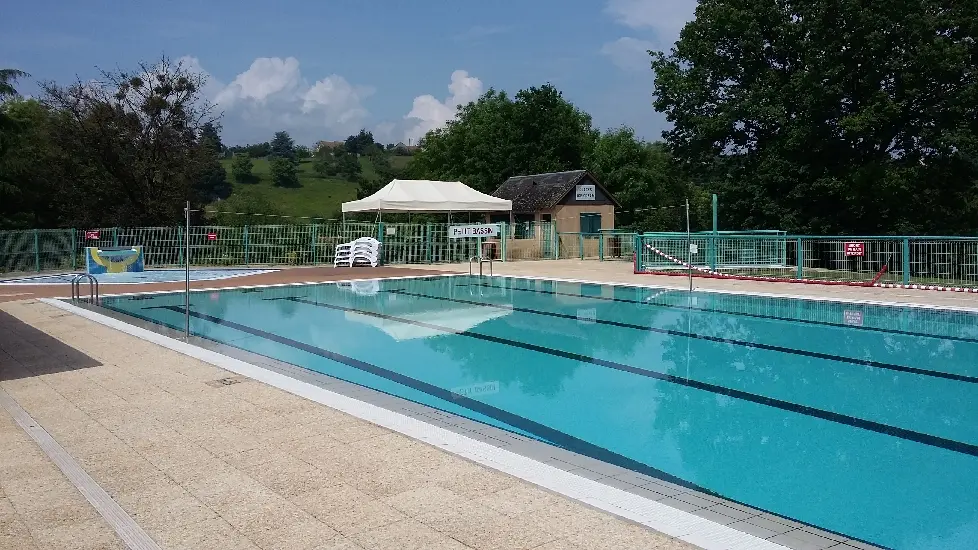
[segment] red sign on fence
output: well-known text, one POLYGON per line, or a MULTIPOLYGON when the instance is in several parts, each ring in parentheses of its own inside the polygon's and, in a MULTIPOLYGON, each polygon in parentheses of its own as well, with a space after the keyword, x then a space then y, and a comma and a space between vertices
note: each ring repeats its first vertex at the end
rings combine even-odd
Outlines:
POLYGON ((208 233, 207 235, 207 239, 211 241, 217 240, 217 234, 215 233, 208 233))
POLYGON ((845 256, 864 256, 864 243, 860 242, 846 242, 845 245, 845 256))
POLYGON ((98 240, 100 235, 99 231, 95 230, 86 230, 85 233, 85 239, 88 240, 98 240))

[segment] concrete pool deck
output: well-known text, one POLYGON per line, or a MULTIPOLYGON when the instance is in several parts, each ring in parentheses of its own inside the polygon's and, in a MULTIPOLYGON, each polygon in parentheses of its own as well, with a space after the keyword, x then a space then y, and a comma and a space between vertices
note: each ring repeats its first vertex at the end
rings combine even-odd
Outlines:
MULTIPOLYGON (((694 546, 478 464, 396 432, 34 300, 32 296, 0 305, 0 389, 42 430, 123 510, 125 515, 160 548, 365 548, 536 548, 542 550, 597 548, 690 549, 694 546)), ((84 495, 5 408, 0 418, 0 548, 131 548, 116 533, 123 518, 101 516, 84 495)), ((978 307, 978 296, 948 293, 695 279, 698 288, 859 300, 875 300, 937 306, 978 307)), ((628 263, 563 260, 559 261, 494 263, 495 274, 567 278, 684 288, 684 278, 632 275, 628 263)), ((358 269, 305 268, 222 281, 203 281, 194 287, 207 288, 430 273, 429 266, 408 268, 358 269)), ((792 548, 870 548, 852 540, 806 545, 799 538, 792 548)), ((127 285, 115 292, 182 289, 182 285, 127 285)), ((439 266, 430 269, 468 272, 468 265, 439 266)))

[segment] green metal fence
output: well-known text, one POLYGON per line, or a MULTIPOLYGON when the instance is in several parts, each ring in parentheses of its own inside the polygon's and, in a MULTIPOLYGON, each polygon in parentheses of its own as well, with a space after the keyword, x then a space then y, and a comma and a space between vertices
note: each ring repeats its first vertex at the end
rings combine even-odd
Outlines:
POLYGON ((634 244, 640 251, 636 259, 636 270, 640 272, 666 272, 684 268, 682 264, 666 258, 664 254, 697 267, 725 274, 785 279, 842 282, 868 282, 878 277, 880 283, 978 287, 978 237, 886 236, 870 236, 836 237, 777 234, 760 235, 709 233, 692 234, 688 241, 685 234, 637 234, 634 244))
MULTIPOLYGON (((331 222, 323 224, 250 225, 246 226, 191 226, 189 237, 190 264, 197 266, 283 265, 310 265, 333 264, 336 245, 362 237, 373 237, 383 242, 383 262, 391 264, 444 263, 464 262, 480 253, 502 260, 547 259, 556 257, 557 239, 553 223, 501 224, 499 237, 454 239, 449 238, 449 224, 331 222)), ((0 232, 0 272, 72 271, 84 267, 84 247, 143 246, 146 267, 168 267, 184 265, 185 227, 106 228, 12 231, 0 232)))

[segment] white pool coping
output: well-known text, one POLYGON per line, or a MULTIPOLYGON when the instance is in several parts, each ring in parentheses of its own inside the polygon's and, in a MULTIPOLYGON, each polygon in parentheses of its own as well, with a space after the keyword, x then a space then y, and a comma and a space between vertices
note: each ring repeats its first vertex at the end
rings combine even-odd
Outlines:
MULTIPOLYGON (((625 491, 590 480, 543 463, 390 410, 348 397, 258 366, 163 335, 53 298, 40 298, 41 302, 139 338, 346 413, 430 444, 493 469, 498 470, 607 512, 627 519, 707 550, 786 550, 783 546, 625 491)), ((255 286, 250 288, 293 286, 297 283, 255 286)), ((431 275, 390 278, 395 279, 425 278, 431 275)), ((324 284, 319 281, 297 284, 324 284)), ((173 291, 152 292, 169 294, 173 291)), ((328 283, 353 282, 347 280, 328 283)))

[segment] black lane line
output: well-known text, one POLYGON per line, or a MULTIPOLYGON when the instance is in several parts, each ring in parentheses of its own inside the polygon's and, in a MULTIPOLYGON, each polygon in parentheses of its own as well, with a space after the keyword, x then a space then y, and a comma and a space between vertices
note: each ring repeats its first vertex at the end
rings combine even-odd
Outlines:
MULTIPOLYGON (((463 407, 542 438, 571 451, 695 490, 712 494, 716 493, 640 462, 532 420, 461 395, 417 379, 347 356, 235 322, 202 313, 191 311, 191 316, 313 354, 386 379, 429 395, 463 407)), ((182 306, 151 306, 143 309, 165 309, 184 314, 186 309, 182 306)))
MULTIPOLYGON (((313 306, 365 315, 486 341, 592 364, 730 397, 821 419, 960 453, 978 457, 978 445, 962 442, 821 409, 722 386, 643 369, 615 362, 566 351, 463 330, 455 329, 365 310, 295 298, 268 298, 268 300, 289 300, 313 306)), ((168 306, 172 309, 179 306, 168 306)))
POLYGON ((574 297, 586 298, 598 300, 637 304, 686 311, 713 312, 722 314, 755 318, 816 325, 894 334, 916 337, 921 337, 974 343, 978 343, 978 339, 960 336, 945 336, 893 329, 866 326, 846 325, 824 321, 779 317, 779 316, 713 309, 691 308, 683 306, 620 298, 614 298, 528 288, 506 287, 497 286, 486 283, 462 283, 454 286, 479 286, 496 289, 501 289, 574 297))
MULTIPOLYGON (((685 337, 766 350, 864 366, 952 380, 957 382, 978 383, 978 377, 917 368, 894 364, 785 347, 769 344, 758 343, 647 326, 609 320, 593 319, 594 323, 649 332, 685 337)), ((386 292, 422 298, 426 298, 494 308, 567 319, 576 320, 576 316, 572 315, 507 305, 503 305, 460 299, 414 293, 398 289, 385 291, 386 292)))

